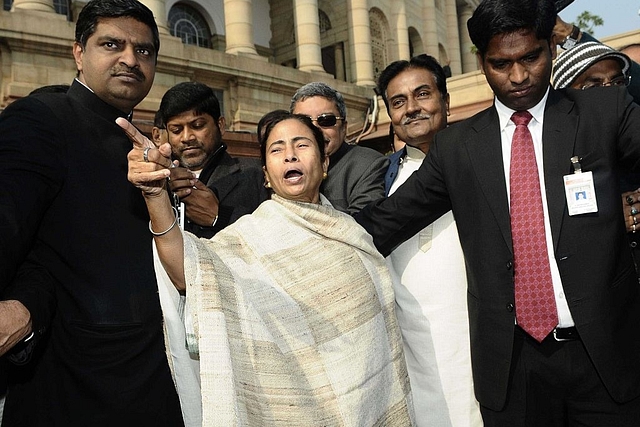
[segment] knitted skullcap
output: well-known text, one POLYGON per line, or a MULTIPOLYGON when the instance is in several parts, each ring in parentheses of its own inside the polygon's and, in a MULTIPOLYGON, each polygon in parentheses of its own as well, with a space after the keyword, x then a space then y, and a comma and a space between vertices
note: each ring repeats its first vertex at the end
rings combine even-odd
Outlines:
POLYGON ((630 60, 628 56, 606 45, 596 42, 584 42, 576 45, 572 48, 560 54, 554 63, 552 75, 553 85, 555 89, 562 89, 570 86, 576 79, 580 75, 593 64, 605 58, 612 58, 616 59, 621 63, 623 75, 626 75, 630 67, 630 60))

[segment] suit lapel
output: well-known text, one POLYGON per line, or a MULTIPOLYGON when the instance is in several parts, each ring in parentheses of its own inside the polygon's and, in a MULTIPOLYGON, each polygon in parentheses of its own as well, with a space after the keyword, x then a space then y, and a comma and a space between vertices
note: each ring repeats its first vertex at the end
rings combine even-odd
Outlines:
POLYGON ((231 191, 238 185, 240 168, 238 164, 225 152, 220 159, 218 163, 207 181, 206 185, 209 187, 215 187, 219 200, 224 200, 231 191))
POLYGON ((496 219, 506 244, 512 250, 509 209, 502 157, 501 141, 498 116, 495 108, 489 108, 471 128, 478 134, 475 138, 468 139, 467 148, 471 163, 485 198, 496 219))
POLYGON ((573 106, 573 102, 552 89, 549 94, 545 110, 543 128, 543 154, 546 195, 554 249, 557 247, 563 220, 566 209, 566 199, 564 188, 563 176, 573 172, 570 160, 574 152, 575 136, 577 134, 578 116, 574 114, 569 114, 573 106))

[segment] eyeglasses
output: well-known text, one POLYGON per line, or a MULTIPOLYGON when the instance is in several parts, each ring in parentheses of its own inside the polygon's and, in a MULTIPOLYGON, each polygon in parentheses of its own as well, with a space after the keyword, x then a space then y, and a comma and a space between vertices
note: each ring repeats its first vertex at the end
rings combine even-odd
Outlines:
POLYGON ((330 113, 326 113, 318 116, 315 119, 309 116, 310 119, 318 124, 321 128, 326 128, 335 126, 338 120, 344 120, 344 117, 340 117, 330 113))
POLYGON ((613 79, 607 82, 591 82, 581 86, 580 90, 584 90, 596 87, 617 86, 629 86, 631 80, 631 76, 629 75, 627 76, 620 76, 613 79))

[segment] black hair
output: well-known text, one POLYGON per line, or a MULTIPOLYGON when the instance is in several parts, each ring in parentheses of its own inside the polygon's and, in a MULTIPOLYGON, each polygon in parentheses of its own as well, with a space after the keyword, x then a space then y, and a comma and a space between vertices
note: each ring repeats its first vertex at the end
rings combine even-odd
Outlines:
POLYGON ((188 111, 194 110, 196 114, 207 114, 211 116, 217 124, 218 120, 221 116, 220 105, 218 100, 212 88, 202 83, 196 82, 183 82, 174 86, 167 91, 162 98, 159 110, 162 122, 165 126, 171 118, 188 111))
POLYGON ((391 80, 404 71, 413 68, 419 68, 427 70, 431 72, 435 79, 436 85, 443 99, 446 99, 447 94, 446 77, 443 67, 439 64, 437 60, 431 56, 426 54, 423 54, 412 57, 409 61, 403 60, 399 60, 391 63, 382 71, 378 79, 376 91, 378 95, 382 96, 385 105, 389 111, 388 100, 386 94, 387 87, 391 80))
POLYGON ((155 113, 154 117, 153 126, 159 128, 159 129, 163 129, 165 128, 165 124, 162 118, 161 111, 159 110, 155 113))
POLYGON ((472 16, 467 22, 467 26, 470 37, 481 57, 484 58, 490 41, 495 35, 514 33, 529 30, 534 32, 538 40, 544 40, 551 41, 557 13, 553 0, 483 0, 474 12, 472 16))
POLYGON ((266 143, 271 132, 276 125, 281 122, 290 119, 294 119, 306 125, 312 132, 320 154, 321 161, 324 161, 325 157, 325 140, 322 132, 319 128, 315 126, 310 118, 304 115, 290 113, 288 110, 274 110, 264 115, 260 120, 257 127, 258 140, 260 145, 261 161, 264 167, 266 164, 266 143))
POLYGON ((154 54, 156 59, 160 48, 160 42, 158 28, 151 10, 137 0, 90 0, 83 8, 79 14, 76 22, 75 37, 75 41, 84 48, 88 39, 95 31, 98 23, 101 18, 107 18, 130 17, 148 26, 152 31, 155 50, 154 54))

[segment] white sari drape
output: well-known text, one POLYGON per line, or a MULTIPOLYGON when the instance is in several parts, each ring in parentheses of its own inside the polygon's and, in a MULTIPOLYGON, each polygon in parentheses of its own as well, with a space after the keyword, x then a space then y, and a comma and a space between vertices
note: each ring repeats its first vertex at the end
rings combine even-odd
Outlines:
POLYGON ((411 425, 413 416, 408 377, 402 349, 402 342, 394 311, 394 295, 384 258, 375 250, 370 237, 352 218, 329 207, 286 200, 276 196, 262 204, 253 214, 244 217, 209 240, 199 239, 185 232, 185 273, 187 284, 187 338, 191 352, 199 354, 204 426, 363 426, 386 425, 400 426, 411 425))

